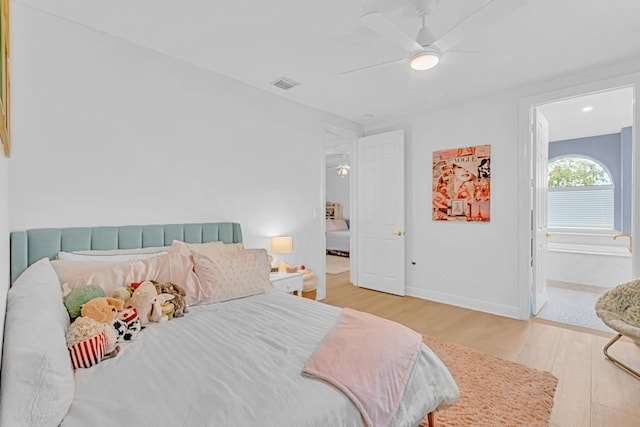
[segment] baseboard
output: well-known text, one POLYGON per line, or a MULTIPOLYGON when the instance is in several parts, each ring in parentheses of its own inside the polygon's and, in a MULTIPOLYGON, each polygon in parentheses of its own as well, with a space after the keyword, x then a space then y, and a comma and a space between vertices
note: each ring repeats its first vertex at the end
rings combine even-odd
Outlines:
POLYGON ((414 287, 405 287, 406 295, 419 298, 437 302, 461 307, 469 309, 521 320, 529 320, 529 316, 525 319, 519 316, 519 310, 517 306, 511 306, 493 303, 485 301, 462 297, 445 293, 437 292, 414 287))

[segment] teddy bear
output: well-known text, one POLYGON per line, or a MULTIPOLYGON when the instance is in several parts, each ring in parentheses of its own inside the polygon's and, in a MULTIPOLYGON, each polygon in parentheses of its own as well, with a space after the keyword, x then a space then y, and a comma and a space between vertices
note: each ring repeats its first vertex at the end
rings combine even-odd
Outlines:
POLYGON ((107 353, 116 349, 116 344, 119 340, 119 335, 121 327, 121 323, 117 317, 118 312, 123 309, 123 302, 119 299, 107 297, 94 298, 82 305, 81 310, 81 316, 84 318, 90 318, 105 325, 105 332, 107 340, 107 353))
POLYGON ((170 294, 175 296, 165 307, 169 307, 169 303, 173 305, 174 310, 172 316, 170 311, 164 310, 170 319, 173 317, 182 317, 188 312, 185 298, 187 293, 179 286, 170 282, 160 282, 153 280, 151 280, 155 287, 158 294, 170 294))

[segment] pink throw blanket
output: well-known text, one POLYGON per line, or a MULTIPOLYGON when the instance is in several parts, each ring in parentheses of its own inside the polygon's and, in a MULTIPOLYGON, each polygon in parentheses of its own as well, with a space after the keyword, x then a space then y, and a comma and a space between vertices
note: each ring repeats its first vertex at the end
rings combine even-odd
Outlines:
POLYGON ((399 407, 421 348, 421 335, 402 325, 370 314, 344 308, 339 323, 303 367, 302 373, 329 382, 348 396, 360 411, 364 420, 369 427, 387 427, 391 422, 399 407))

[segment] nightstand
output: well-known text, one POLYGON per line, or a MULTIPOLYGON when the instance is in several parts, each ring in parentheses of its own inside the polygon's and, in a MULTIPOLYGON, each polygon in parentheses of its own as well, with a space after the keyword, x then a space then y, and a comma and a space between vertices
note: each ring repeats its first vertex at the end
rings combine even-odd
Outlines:
POLYGON ((294 293, 299 296, 302 297, 303 281, 303 273, 301 272, 290 273, 282 272, 275 272, 270 274, 270 280, 276 289, 286 292, 290 293, 294 293))

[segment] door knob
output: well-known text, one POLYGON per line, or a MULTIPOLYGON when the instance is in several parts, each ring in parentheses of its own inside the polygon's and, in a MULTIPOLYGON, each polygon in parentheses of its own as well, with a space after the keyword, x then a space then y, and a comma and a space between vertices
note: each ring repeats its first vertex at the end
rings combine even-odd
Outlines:
POLYGON ((396 236, 401 236, 405 235, 405 232, 403 231, 397 231, 393 233, 392 234, 396 236))

